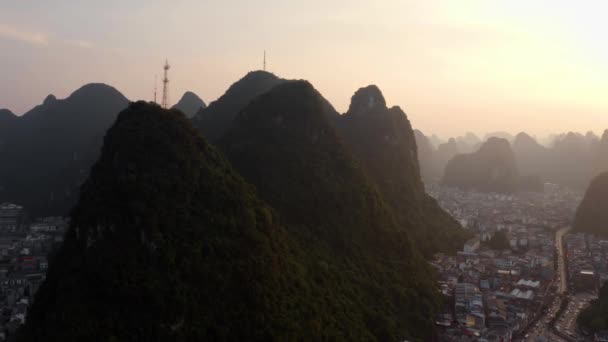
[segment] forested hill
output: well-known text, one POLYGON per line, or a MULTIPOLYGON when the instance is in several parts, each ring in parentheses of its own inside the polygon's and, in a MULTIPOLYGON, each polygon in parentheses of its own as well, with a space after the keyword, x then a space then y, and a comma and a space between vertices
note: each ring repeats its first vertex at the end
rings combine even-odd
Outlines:
MULTIPOLYGON (((258 199, 253 188, 235 173, 219 152, 204 141, 181 112, 165 110, 156 105, 138 102, 122 112, 106 136, 101 156, 83 187, 65 242, 52 262, 47 279, 35 297, 21 341, 101 341, 308 340, 339 339, 338 332, 330 330, 341 316, 329 317, 319 302, 325 296, 317 284, 330 274, 313 272, 304 265, 309 260, 293 248, 270 208, 258 199)), ((327 293, 330 302, 340 294, 327 293)), ((346 330, 350 322, 338 321, 346 330)))
POLYGON ((282 220, 288 224, 288 230, 301 247, 334 276, 320 280, 327 290, 340 298, 338 302, 327 303, 327 308, 333 312, 349 312, 352 320, 348 331, 360 331, 347 339, 364 340, 428 339, 433 329, 433 318, 438 301, 431 269, 412 246, 407 230, 399 227, 375 186, 342 143, 328 117, 324 99, 307 81, 295 81, 282 84, 254 100, 238 116, 234 124, 218 142, 218 146, 224 151, 234 166, 245 178, 256 186, 261 197, 278 210, 282 220))
POLYGON ((427 340, 431 334, 438 300, 430 270, 411 245, 405 233, 396 230, 376 191, 365 180, 365 176, 338 146, 325 149, 335 136, 324 116, 305 116, 311 109, 318 114, 323 107, 309 84, 297 82, 284 85, 255 101, 241 115, 238 121, 257 125, 256 134, 243 136, 254 131, 234 129, 235 147, 257 146, 258 167, 282 169, 277 182, 286 186, 280 198, 274 198, 261 186, 260 193, 278 206, 279 214, 259 199, 253 187, 245 183, 216 149, 206 142, 181 112, 161 109, 158 105, 136 102, 123 111, 105 137, 102 152, 80 194, 64 244, 51 261, 50 270, 32 305, 20 341, 67 341, 90 340, 118 341, 285 340, 427 340), (271 154, 258 143, 269 137, 285 139, 288 149, 310 162, 305 169, 286 155, 271 154), (326 200, 297 213, 285 209, 309 194, 326 200), (305 194, 291 184, 314 180, 314 174, 328 180, 319 184, 310 181, 305 194), (335 207, 339 199, 353 205, 349 210, 356 218, 346 217, 348 209, 335 207), (326 167, 319 168, 318 153, 333 157, 326 167), (301 233, 324 230, 318 237, 301 233), (338 180, 337 172, 343 175, 344 183, 328 182, 338 180), (307 130, 294 131, 294 124, 307 130), (319 227, 309 223, 326 222, 319 227), (286 230, 280 221, 289 224, 286 230))
POLYGON ((353 96, 348 112, 340 117, 337 125, 338 131, 346 146, 373 181, 395 215, 400 226, 408 231, 421 251, 428 256, 438 251, 456 252, 470 235, 430 197, 425 192, 420 174, 415 137, 410 123, 405 113, 398 107, 388 108, 381 92, 375 85, 359 89, 353 96))

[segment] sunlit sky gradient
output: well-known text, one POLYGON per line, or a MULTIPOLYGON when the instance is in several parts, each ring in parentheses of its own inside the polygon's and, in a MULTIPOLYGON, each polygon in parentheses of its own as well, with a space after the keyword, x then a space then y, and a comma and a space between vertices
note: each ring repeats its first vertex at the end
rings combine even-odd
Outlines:
POLYGON ((155 74, 161 74, 165 56, 171 63, 171 98, 174 103, 185 90, 192 90, 208 102, 220 96, 228 86, 250 70, 261 68, 263 49, 268 50, 269 70, 282 77, 307 79, 342 112, 346 110, 352 94, 359 87, 374 83, 381 88, 390 105, 401 105, 416 128, 445 137, 471 131, 478 133, 501 130, 515 133, 523 130, 539 135, 570 130, 602 132, 608 125, 608 5, 602 1, 509 0, 501 1, 309 0, 208 1, 198 0, 82 0, 20 0, 0 2, 0 105, 20 114, 40 103, 49 92, 62 99, 87 82, 103 82, 113 85, 131 99, 152 99, 155 74))

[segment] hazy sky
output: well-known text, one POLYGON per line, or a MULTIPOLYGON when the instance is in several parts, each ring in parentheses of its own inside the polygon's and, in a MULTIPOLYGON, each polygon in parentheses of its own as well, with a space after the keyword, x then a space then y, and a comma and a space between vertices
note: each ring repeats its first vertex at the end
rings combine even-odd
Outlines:
POLYGON ((261 68, 263 49, 268 50, 269 70, 282 77, 307 79, 343 113, 357 88, 373 83, 380 87, 390 105, 400 105, 407 113, 415 128, 442 136, 463 134, 466 130, 478 132, 504 130, 516 133, 523 130, 539 135, 569 130, 602 132, 608 125, 608 19, 608 3, 601 1, 513 0, 445 1, 269 0, 248 1, 162 0, 19 0, 0 2, 0 105, 20 114, 40 103, 49 92, 62 99, 87 82, 103 82, 113 85, 132 100, 152 98, 155 73, 160 75, 165 57, 171 62, 171 101, 176 102, 185 90, 192 90, 208 102, 215 99, 248 71, 261 68))

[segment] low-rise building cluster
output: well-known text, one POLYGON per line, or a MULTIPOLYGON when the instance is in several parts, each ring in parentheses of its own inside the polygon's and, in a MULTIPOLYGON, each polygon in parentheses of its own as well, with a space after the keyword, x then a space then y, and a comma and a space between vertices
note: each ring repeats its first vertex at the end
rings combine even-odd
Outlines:
POLYGON ((564 239, 564 243, 566 251, 566 260, 568 268, 568 276, 571 289, 576 292, 596 292, 602 284, 608 281, 608 240, 589 234, 578 233, 567 235, 564 239))
POLYGON ((29 305, 33 302, 35 294, 45 278, 49 264, 48 256, 62 241, 68 222, 62 217, 50 217, 34 221, 28 220, 23 208, 17 205, 5 203, 0 205, 0 341, 6 340, 10 336, 14 336, 16 331, 25 321, 29 305))
POLYGON ((465 243, 461 252, 456 255, 437 255, 432 263, 439 275, 439 285, 448 303, 436 320, 441 332, 441 341, 508 341, 525 331, 541 315, 542 311, 554 298, 557 288, 555 272, 556 262, 555 231, 568 225, 576 208, 580 195, 555 187, 550 187, 543 193, 498 194, 461 191, 453 188, 435 186, 426 190, 438 200, 439 204, 465 227, 474 233, 474 237, 465 243))

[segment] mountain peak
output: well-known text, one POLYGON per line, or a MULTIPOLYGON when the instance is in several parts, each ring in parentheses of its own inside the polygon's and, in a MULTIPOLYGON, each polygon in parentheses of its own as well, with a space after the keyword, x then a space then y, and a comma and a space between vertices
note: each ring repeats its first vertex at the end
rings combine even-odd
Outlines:
POLYGON ((52 94, 50 94, 44 99, 43 104, 44 105, 46 106, 51 104, 57 101, 57 98, 52 94))
POLYGON ((0 109, 0 118, 16 118, 16 116, 13 112, 8 109, 0 109))
POLYGON ((90 83, 81 87, 73 92, 67 99, 89 99, 93 97, 106 97, 118 95, 120 97, 126 100, 123 94, 121 93, 115 88, 109 85, 102 83, 90 83))
POLYGON ((171 108, 177 109, 183 112, 186 116, 190 118, 194 116, 199 110, 206 108, 206 104, 199 96, 194 93, 190 91, 186 91, 178 102, 171 108))
POLYGON ((238 116, 237 120, 241 121, 241 125, 246 123, 257 126, 260 125, 269 125, 275 128, 289 128, 298 131, 309 129, 311 130, 310 134, 315 135, 319 129, 327 124, 325 113, 324 99, 318 91, 307 81, 300 80, 298 81, 288 81, 275 87, 270 91, 260 96, 251 102, 238 116))
POLYGON ((351 102, 348 113, 362 113, 378 108, 386 108, 386 102, 384 97, 382 93, 379 88, 375 85, 369 85, 369 86, 358 89, 352 97, 351 102))
POLYGON ((269 72, 259 70, 250 72, 236 82, 232 84, 222 96, 215 101, 211 102, 209 106, 199 111, 194 117, 194 123, 201 131, 207 140, 213 142, 220 138, 231 125, 237 114, 255 98, 267 92, 275 86, 286 81, 269 72))

